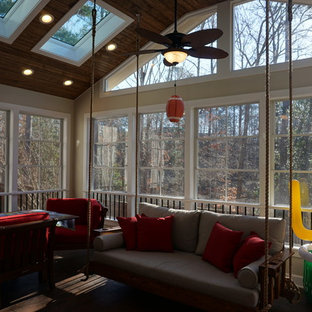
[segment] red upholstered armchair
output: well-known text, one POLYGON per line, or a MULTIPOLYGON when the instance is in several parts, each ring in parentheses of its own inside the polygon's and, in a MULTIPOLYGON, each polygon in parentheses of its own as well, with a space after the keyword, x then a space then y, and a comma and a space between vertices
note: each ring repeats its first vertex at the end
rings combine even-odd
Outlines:
MULTIPOLYGON (((76 249, 87 248, 87 233, 88 229, 87 225, 88 217, 88 199, 84 198, 66 198, 60 199, 52 198, 47 200, 47 210, 62 213, 74 215, 78 216, 79 218, 75 220, 75 230, 61 227, 57 227, 55 231, 55 249, 76 249)), ((91 201, 91 226, 90 247, 92 247, 93 240, 98 234, 93 231, 94 229, 103 228, 105 216, 106 218, 107 208, 104 208, 97 200, 93 199, 91 201)))

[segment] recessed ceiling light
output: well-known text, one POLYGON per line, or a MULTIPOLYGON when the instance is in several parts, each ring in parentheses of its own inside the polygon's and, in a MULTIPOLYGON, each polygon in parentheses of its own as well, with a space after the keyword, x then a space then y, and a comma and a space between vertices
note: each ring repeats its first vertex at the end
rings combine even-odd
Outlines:
POLYGON ((22 72, 23 75, 28 76, 32 75, 34 72, 32 69, 24 69, 22 72))
POLYGON ((116 49, 117 48, 117 44, 113 43, 110 44, 109 43, 106 47, 107 52, 108 51, 112 51, 116 49))
POLYGON ((47 13, 40 16, 40 21, 45 24, 49 24, 49 23, 53 22, 54 18, 51 14, 47 13))
POLYGON ((73 84, 73 81, 71 80, 65 80, 63 83, 64 86, 69 86, 73 84))

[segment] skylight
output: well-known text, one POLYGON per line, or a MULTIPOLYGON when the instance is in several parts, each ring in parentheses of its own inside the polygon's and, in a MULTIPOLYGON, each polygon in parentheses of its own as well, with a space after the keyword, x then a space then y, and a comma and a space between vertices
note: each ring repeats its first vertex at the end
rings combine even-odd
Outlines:
MULTIPOLYGON (((79 10, 79 11, 70 18, 52 37, 53 38, 60 41, 70 45, 74 46, 87 34, 91 31, 92 27, 92 16, 93 4, 91 1, 87 1, 79 10)), ((96 12, 97 10, 96 19, 96 23, 97 25, 111 13, 99 5, 96 5, 96 12)))
POLYGON ((17 1, 18 0, 0 0, 0 18, 4 18, 6 15, 11 9, 17 1))
MULTIPOLYGON (((79 0, 74 6, 42 39, 33 49, 32 51, 54 58, 61 60, 74 65, 79 66, 87 60, 91 56, 92 42, 92 17, 93 1, 79 0)), ((106 44, 134 20, 101 0, 96 3, 96 23, 95 52, 97 52, 100 48, 106 44)))
POLYGON ((49 0, 0 0, 0 40, 11 44, 18 36, 23 30, 32 20, 43 8, 47 4, 49 0))

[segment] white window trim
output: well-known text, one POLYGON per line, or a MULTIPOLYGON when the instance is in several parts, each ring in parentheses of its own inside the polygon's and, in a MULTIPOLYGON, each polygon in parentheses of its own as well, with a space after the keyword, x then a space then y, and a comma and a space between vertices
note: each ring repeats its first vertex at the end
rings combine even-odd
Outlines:
POLYGON ((0 40, 9 44, 12 44, 16 38, 20 35, 25 28, 36 16, 47 4, 50 0, 21 0, 14 5, 4 18, 0 18, 0 40))
MULTIPOLYGON (((8 172, 9 176, 8 187, 8 192, 12 193, 18 191, 17 182, 18 158, 18 152, 19 114, 23 113, 43 116, 53 118, 59 118, 63 120, 63 144, 62 149, 63 153, 62 157, 63 163, 62 189, 69 190, 70 172, 70 159, 71 155, 70 153, 71 131, 70 133, 71 125, 71 118, 70 114, 30 107, 12 104, 4 102, 0 102, 0 110, 8 111, 10 116, 9 127, 9 150, 7 163, 9 168, 8 172)), ((17 197, 14 196, 9 203, 9 211, 13 211, 17 206, 17 197)))

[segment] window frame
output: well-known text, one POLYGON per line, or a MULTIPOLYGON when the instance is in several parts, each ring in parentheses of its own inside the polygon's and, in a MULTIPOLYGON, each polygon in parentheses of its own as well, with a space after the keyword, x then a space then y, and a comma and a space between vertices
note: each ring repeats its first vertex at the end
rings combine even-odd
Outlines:
MULTIPOLYGON (((4 102, 0 102, 0 109, 8 112, 9 116, 8 120, 9 124, 8 135, 9 140, 8 157, 8 185, 6 193, 18 194, 17 180, 18 160, 18 148, 19 118, 19 114, 24 113, 53 118, 59 118, 63 119, 63 140, 62 153, 63 165, 62 186, 62 190, 68 191, 70 182, 70 165, 71 149, 70 145, 71 139, 71 114, 55 111, 42 109, 34 107, 28 107, 4 102)), ((9 196, 8 211, 13 211, 17 206, 17 196, 9 196)))
POLYGON ((194 137, 194 148, 195 160, 194 187, 195 185, 194 194, 194 200, 206 200, 210 202, 227 203, 229 202, 238 205, 243 205, 247 204, 249 205, 256 206, 260 204, 260 122, 258 125, 258 135, 244 136, 231 136, 227 135, 223 136, 213 136, 213 139, 223 140, 226 145, 225 155, 226 161, 226 167, 222 168, 200 168, 198 163, 199 159, 198 143, 204 141, 208 142, 210 139, 198 137, 199 121, 199 116, 198 111, 201 109, 224 107, 228 108, 232 106, 238 106, 258 104, 258 110, 260 117, 260 101, 256 102, 249 102, 223 105, 221 104, 214 106, 213 105, 198 107, 196 108, 194 124, 195 124, 196 133, 194 137), (228 190, 228 180, 227 178, 230 173, 240 173, 238 172, 247 173, 247 172, 254 173, 258 173, 259 179, 259 201, 254 203, 252 202, 246 202, 223 200, 225 201, 214 199, 204 199, 198 197, 198 173, 201 169, 207 172, 225 172, 226 176, 225 193, 225 197, 228 197, 227 188, 228 190), (229 168, 227 162, 229 153, 228 148, 229 141, 235 139, 241 139, 244 138, 258 138, 258 149, 259 151, 258 156, 259 158, 258 169, 237 169, 229 168))

